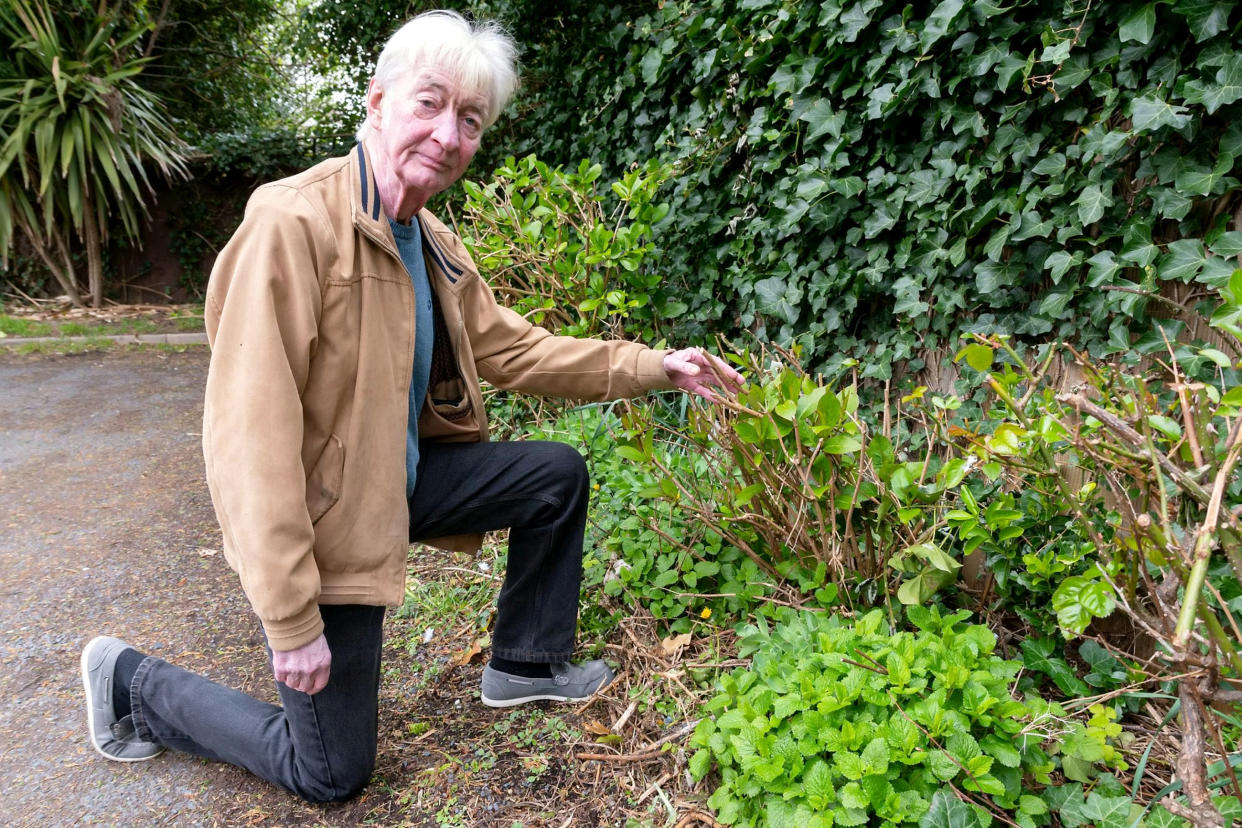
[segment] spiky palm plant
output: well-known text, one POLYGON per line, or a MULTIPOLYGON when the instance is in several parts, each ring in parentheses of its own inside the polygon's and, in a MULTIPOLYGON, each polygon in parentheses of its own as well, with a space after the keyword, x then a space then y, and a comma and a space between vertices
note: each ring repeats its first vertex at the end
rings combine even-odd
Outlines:
POLYGON ((185 176, 185 145, 178 137, 159 99, 135 81, 149 60, 141 54, 140 42, 146 28, 126 25, 116 9, 94 8, 90 0, 0 0, 0 37, 10 42, 0 81, 0 250, 6 257, 19 233, 25 236, 75 304, 82 304, 73 266, 73 247, 79 242, 87 257, 89 293, 96 307, 103 299, 102 243, 107 239, 111 216, 115 216, 127 238, 137 239, 151 189, 147 164, 167 177, 185 176))

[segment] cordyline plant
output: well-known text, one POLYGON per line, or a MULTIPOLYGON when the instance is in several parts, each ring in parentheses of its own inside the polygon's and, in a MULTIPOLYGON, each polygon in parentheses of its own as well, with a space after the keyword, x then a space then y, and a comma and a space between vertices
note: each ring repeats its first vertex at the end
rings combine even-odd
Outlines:
POLYGON ((73 0, 52 4, 45 0, 10 0, 0 11, 0 30, 10 44, 5 74, 0 80, 0 252, 7 258, 18 233, 27 239, 74 304, 81 304, 72 255, 75 236, 86 252, 89 292, 94 305, 100 306, 103 296, 102 244, 107 239, 110 217, 116 215, 127 238, 137 239, 144 201, 151 188, 145 165, 150 163, 166 176, 185 175, 184 150, 159 100, 135 81, 150 59, 143 56, 140 43, 146 27, 127 27, 118 8, 96 10, 88 0, 73 0))
MULTIPOLYGON (((1178 682, 1182 736, 1176 771, 1187 802, 1166 801, 1166 808, 1198 825, 1223 825, 1208 789, 1226 783, 1242 793, 1211 707, 1242 702, 1242 632, 1229 604, 1242 580, 1242 488, 1235 470, 1242 455, 1242 390, 1234 370, 1241 351, 1232 340, 1232 357, 1216 349, 1195 349, 1169 343, 1169 357, 1143 370, 1101 365, 1065 346, 1049 348, 1037 365, 1026 364, 1005 339, 980 337, 962 353, 984 376, 1003 409, 1005 422, 975 445, 980 456, 1006 467, 1017 486, 1041 486, 1055 493, 1096 548, 1099 557, 1086 573, 1064 579, 1053 594, 1053 605, 1065 635, 1081 634, 1092 620, 1120 611, 1155 644, 1155 676, 1178 682), (1043 382, 1047 367, 1065 351, 1082 367, 1083 385, 1058 393, 1043 382), (1216 366, 1216 382, 1191 381, 1182 363, 1216 366), (1209 779, 1207 754, 1217 752, 1224 758, 1215 784, 1209 779)), ((1242 333, 1242 271, 1221 291, 1226 303, 1213 319, 1214 326, 1234 337, 1242 333)))

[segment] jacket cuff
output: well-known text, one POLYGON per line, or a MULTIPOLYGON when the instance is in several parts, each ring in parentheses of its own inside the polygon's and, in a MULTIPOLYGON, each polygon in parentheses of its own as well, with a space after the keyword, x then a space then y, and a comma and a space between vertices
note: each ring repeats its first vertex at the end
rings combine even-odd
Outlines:
POLYGON ((640 353, 638 359, 638 382, 647 390, 655 390, 670 389, 675 387, 669 378, 664 368, 663 363, 665 356, 671 351, 646 349, 640 353))
POLYGON ((296 616, 276 622, 262 620, 264 631, 269 647, 274 651, 287 651, 300 648, 316 640, 323 632, 324 627, 318 604, 312 601, 303 611, 296 616))

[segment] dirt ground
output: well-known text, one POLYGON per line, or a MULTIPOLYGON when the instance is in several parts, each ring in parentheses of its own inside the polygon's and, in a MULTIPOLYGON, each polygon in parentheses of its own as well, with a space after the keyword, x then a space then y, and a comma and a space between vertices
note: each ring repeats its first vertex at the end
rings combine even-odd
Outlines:
POLYGON ((470 644, 472 632, 414 651, 390 614, 381 707, 380 756, 373 785, 358 799, 341 805, 314 808, 234 768, 169 752, 151 762, 129 765, 105 761, 88 744, 77 663, 82 645, 97 633, 115 634, 149 652, 262 697, 274 699, 259 628, 220 552, 220 538, 203 477, 199 429, 208 351, 129 348, 69 355, 26 355, 0 351, 0 634, 4 668, 0 673, 0 825, 319 825, 618 826, 649 808, 654 817, 631 824, 698 825, 687 801, 669 801, 682 775, 672 762, 606 764, 574 758, 583 722, 613 721, 626 704, 623 688, 588 712, 549 707, 521 714, 490 710, 477 702, 478 662, 456 666, 455 655, 470 644))

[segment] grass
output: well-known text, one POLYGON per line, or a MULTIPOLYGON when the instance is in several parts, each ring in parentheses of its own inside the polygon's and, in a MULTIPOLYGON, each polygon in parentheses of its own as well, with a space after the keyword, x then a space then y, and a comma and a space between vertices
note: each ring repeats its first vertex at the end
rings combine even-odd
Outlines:
POLYGON ((0 335, 7 337, 20 338, 52 336, 56 334, 56 329, 51 323, 31 320, 0 313, 0 335))
POLYGON ((139 311, 107 308, 97 313, 93 311, 72 311, 73 315, 58 315, 53 318, 33 318, 29 315, 0 312, 0 338, 43 338, 54 337, 71 338, 197 332, 204 329, 204 316, 202 305, 189 305, 139 311))

